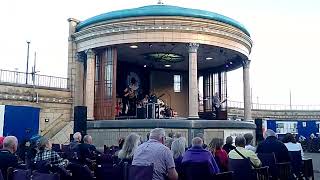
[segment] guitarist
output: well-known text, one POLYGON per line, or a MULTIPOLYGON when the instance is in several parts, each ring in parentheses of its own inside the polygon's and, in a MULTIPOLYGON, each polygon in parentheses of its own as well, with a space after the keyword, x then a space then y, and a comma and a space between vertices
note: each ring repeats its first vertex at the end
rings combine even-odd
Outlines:
POLYGON ((211 110, 215 111, 216 119, 217 119, 221 118, 219 117, 221 110, 221 104, 225 102, 226 100, 226 99, 221 102, 219 96, 218 92, 215 92, 215 93, 212 99, 213 99, 212 104, 213 102, 212 108, 215 108, 211 110))

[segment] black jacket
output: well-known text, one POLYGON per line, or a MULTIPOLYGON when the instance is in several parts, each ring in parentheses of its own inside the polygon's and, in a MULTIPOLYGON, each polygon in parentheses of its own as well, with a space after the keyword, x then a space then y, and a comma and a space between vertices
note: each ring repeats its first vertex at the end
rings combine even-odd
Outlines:
POLYGON ((11 153, 10 151, 2 149, 1 151, 0 149, 0 168, 2 172, 3 177, 6 179, 7 175, 7 171, 8 167, 12 167, 14 168, 18 166, 18 157, 11 153))
POLYGON ((257 154, 262 153, 275 153, 275 156, 278 163, 286 162, 290 162, 290 158, 288 150, 284 144, 275 137, 273 136, 271 136, 267 138, 258 145, 256 152, 257 154))

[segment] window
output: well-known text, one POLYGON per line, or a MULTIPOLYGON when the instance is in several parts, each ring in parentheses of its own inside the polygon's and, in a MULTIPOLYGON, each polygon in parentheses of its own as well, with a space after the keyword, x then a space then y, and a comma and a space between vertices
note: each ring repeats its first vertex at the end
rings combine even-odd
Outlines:
POLYGON ((297 130, 297 122, 276 122, 276 133, 282 134, 291 133, 298 133, 297 130))
POLYGON ((181 89, 182 80, 181 75, 174 75, 174 92, 181 92, 182 88, 181 89))

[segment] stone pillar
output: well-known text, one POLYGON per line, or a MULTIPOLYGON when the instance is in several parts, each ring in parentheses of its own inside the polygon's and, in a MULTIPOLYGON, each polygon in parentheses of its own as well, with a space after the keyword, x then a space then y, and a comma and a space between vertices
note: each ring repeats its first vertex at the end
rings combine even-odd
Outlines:
POLYGON ((94 120, 94 99, 95 95, 94 92, 95 70, 95 54, 93 50, 91 49, 90 49, 86 51, 87 59, 86 63, 87 63, 86 79, 85 100, 85 104, 87 107, 87 119, 90 120, 94 120))
POLYGON ((197 119, 199 118, 198 113, 198 85, 197 78, 198 80, 197 73, 197 50, 199 46, 199 44, 195 43, 189 43, 189 97, 188 99, 189 103, 188 108, 189 106, 188 114, 188 118, 191 119, 197 119))
POLYGON ((247 59, 242 62, 243 66, 243 84, 244 102, 244 119, 245 121, 249 121, 252 120, 251 111, 251 105, 250 88, 250 83, 249 72, 250 60, 247 59))

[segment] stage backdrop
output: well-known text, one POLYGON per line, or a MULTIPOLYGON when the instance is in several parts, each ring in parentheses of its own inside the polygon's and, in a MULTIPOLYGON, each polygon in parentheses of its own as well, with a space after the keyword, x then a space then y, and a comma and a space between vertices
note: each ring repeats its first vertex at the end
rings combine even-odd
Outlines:
POLYGON ((19 141, 21 141, 26 138, 29 138, 39 132, 39 118, 40 108, 23 106, 1 105, 0 108, 0 136, 7 136, 12 135, 17 137, 19 141))

